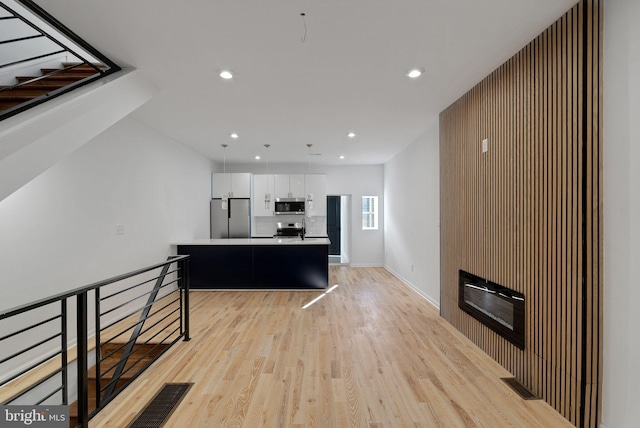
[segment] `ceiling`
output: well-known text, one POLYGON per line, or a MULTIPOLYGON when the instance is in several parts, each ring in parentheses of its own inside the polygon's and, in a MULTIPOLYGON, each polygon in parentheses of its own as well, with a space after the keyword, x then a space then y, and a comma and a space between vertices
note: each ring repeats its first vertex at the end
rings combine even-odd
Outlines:
POLYGON ((132 117, 216 161, 232 163, 265 162, 331 164, 383 164, 423 134, 437 119, 437 114, 513 55, 575 4, 576 0, 267 0, 35 0, 41 6, 119 65, 135 68, 158 89, 158 95, 134 113, 132 117), (227 82, 217 75, 221 69, 232 69, 236 76, 227 82), (411 79, 405 75, 413 67, 425 69, 421 78, 411 79), (229 135, 235 132, 240 136, 234 140, 229 135), (262 161, 254 160, 254 155, 262 155, 262 161))

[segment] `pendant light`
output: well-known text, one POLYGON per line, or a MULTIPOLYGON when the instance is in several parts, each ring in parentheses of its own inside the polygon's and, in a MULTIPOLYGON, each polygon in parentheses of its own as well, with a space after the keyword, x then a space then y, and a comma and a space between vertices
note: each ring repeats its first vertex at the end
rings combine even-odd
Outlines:
MULTIPOLYGON (((307 197, 307 208, 305 211, 310 218, 310 214, 313 208, 313 194, 308 192, 307 197)), ((310 166, 311 152, 312 144, 307 144, 308 150, 308 173, 311 173, 310 166)))
POLYGON ((267 183, 267 191, 265 194, 265 200, 264 198, 265 205, 265 209, 268 210, 270 209, 271 197, 271 195, 269 185, 269 150, 270 144, 264 144, 264 145, 266 149, 266 153, 267 175, 266 179, 267 183))
MULTIPOLYGON (((227 183, 226 164, 226 148, 229 146, 226 144, 222 144, 223 150, 223 176, 224 188, 226 191, 227 187, 227 183)), ((221 209, 223 210, 227 210, 228 208, 228 199, 229 195, 227 193, 223 193, 221 196, 221 209)))

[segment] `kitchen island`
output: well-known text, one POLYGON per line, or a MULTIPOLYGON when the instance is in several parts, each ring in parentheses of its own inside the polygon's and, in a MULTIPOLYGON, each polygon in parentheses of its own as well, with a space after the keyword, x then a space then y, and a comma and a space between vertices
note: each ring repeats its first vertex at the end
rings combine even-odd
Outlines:
POLYGON ((325 289, 328 285, 328 248, 331 241, 327 238, 252 238, 234 238, 230 239, 200 239, 175 243, 177 255, 190 255, 189 267, 190 277, 190 288, 195 289, 325 289))

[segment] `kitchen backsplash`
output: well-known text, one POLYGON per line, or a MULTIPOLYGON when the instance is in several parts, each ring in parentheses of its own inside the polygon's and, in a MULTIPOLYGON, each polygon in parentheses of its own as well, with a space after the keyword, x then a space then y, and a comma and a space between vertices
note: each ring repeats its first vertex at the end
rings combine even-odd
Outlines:
POLYGON ((257 237, 270 237, 276 234, 276 223, 280 222, 287 223, 300 223, 304 217, 305 220, 306 234, 310 236, 326 236, 327 232, 326 225, 326 217, 324 216, 305 217, 298 215, 279 215, 281 216, 265 217, 253 217, 253 229, 252 236, 257 237))

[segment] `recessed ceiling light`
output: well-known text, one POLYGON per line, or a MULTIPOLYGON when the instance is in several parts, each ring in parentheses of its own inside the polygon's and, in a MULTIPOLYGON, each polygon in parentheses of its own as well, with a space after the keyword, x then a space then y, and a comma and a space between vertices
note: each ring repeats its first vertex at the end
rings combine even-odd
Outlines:
POLYGON ((232 133, 231 135, 230 133, 230 137, 233 139, 236 139, 240 136, 236 133, 232 133))
POLYGON ((262 158, 258 155, 257 154, 254 158, 257 160, 260 160, 262 158))
POLYGON ((354 138, 356 135, 355 133, 351 132, 350 132, 346 135, 350 138, 354 138))
POLYGON ((343 159, 346 157, 344 155, 340 155, 339 158, 339 159, 343 159))
POLYGON ((233 78, 233 74, 231 71, 227 70, 221 70, 219 74, 220 77, 226 80, 232 79, 233 78))
POLYGON ((407 76, 411 78, 415 78, 420 77, 424 70, 420 68, 416 68, 411 70, 407 73, 407 76))

